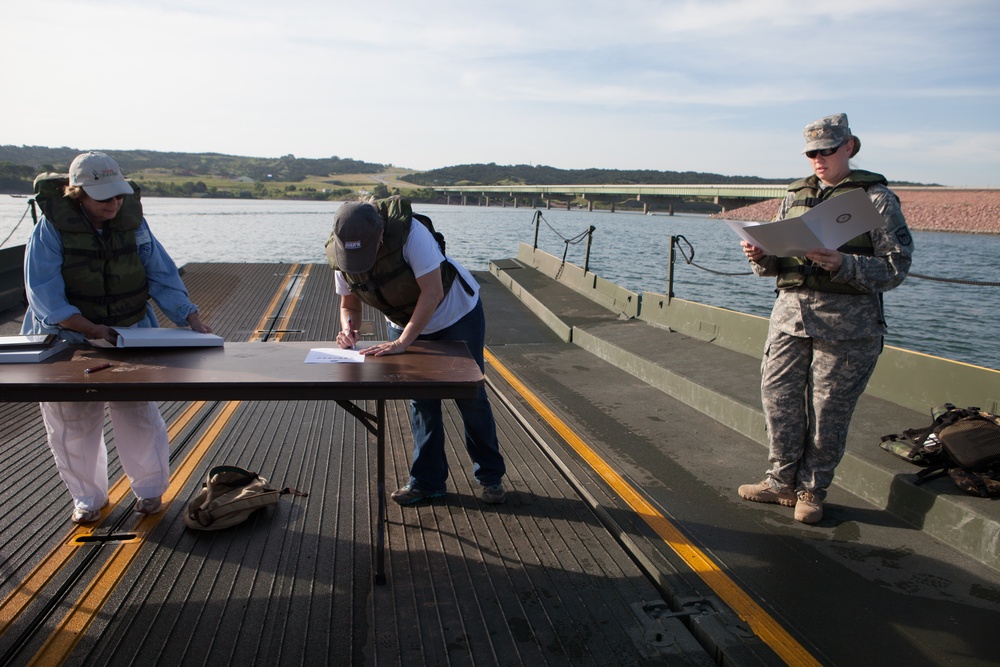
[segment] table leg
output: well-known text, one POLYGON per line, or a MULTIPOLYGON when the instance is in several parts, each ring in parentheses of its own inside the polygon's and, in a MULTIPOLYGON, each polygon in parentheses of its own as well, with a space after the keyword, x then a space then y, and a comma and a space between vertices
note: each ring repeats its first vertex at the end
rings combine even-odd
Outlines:
POLYGON ((385 400, 378 400, 376 404, 377 444, 377 493, 378 497, 377 504, 378 517, 377 521, 375 585, 384 585, 386 581, 384 555, 387 512, 385 501, 385 400))

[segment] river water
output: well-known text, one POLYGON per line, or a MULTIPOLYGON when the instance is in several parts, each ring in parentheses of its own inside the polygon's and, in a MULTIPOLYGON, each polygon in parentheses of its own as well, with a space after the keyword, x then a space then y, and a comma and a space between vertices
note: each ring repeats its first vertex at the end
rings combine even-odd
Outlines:
MULTIPOLYGON (((670 236, 683 236, 693 249, 693 265, 678 256, 674 273, 674 297, 767 317, 773 302, 773 279, 752 277, 735 235, 724 222, 701 216, 542 210, 537 247, 573 264, 584 266, 587 242, 567 243, 594 226, 588 267, 598 275, 632 291, 666 293, 670 236)), ((338 203, 261 200, 233 200, 145 198, 144 209, 153 232, 179 265, 192 262, 325 262, 324 247, 338 203)), ((1000 287, 967 285, 911 277, 901 286, 884 296, 889 331, 887 344, 1000 370, 1000 287)), ((448 254, 474 270, 487 270, 489 260, 515 257, 519 243, 533 244, 535 233, 535 208, 418 205, 417 210, 430 216, 446 237, 448 254)), ((1000 283, 1000 236, 914 231, 916 249, 912 271, 931 277, 1000 283)), ((0 239, 5 247, 26 242, 32 222, 25 215, 27 199, 0 195, 0 239)))

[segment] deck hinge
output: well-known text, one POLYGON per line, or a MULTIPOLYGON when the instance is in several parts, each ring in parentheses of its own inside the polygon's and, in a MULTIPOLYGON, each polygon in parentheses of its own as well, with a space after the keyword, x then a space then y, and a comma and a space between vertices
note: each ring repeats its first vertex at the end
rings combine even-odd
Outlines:
POLYGON ((94 534, 95 533, 80 535, 75 537, 71 540, 70 544, 74 546, 83 546, 89 544, 122 543, 134 541, 139 538, 139 533, 129 532, 131 533, 116 533, 94 534))

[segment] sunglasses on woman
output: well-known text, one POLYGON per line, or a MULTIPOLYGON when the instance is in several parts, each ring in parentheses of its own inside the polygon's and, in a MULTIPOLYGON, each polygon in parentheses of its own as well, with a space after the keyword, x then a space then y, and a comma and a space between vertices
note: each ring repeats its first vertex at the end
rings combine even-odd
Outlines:
POLYGON ((99 199, 101 200, 95 199, 95 201, 102 204, 107 203, 113 200, 122 201, 124 197, 121 193, 112 197, 104 199, 99 199))
POLYGON ((843 143, 831 148, 805 151, 806 158, 813 159, 817 157, 817 156, 828 157, 838 151, 845 143, 843 143))

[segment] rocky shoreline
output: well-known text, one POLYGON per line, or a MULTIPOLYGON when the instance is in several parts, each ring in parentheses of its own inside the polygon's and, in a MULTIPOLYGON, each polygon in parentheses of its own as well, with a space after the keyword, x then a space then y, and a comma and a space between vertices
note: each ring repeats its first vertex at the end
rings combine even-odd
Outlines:
MULTIPOLYGON (((927 188, 898 188, 893 191, 899 196, 902 210, 910 228, 919 231, 939 231, 986 234, 1000 234, 1000 190, 927 188)), ((776 198, 711 216, 725 219, 766 222, 773 220, 781 201, 776 198)))

